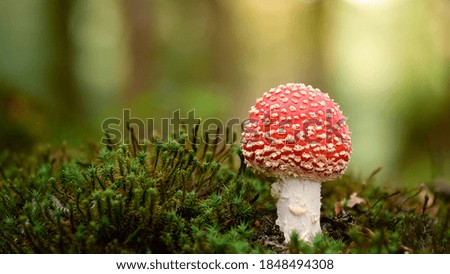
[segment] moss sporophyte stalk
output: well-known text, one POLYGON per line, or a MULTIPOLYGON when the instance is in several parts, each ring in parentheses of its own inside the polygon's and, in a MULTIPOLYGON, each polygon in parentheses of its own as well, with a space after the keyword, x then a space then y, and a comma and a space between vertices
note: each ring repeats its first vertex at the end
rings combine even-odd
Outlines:
MULTIPOLYGON (((271 194, 271 184, 277 179, 262 173, 255 173, 246 166, 243 153, 235 137, 232 142, 218 142, 211 137, 215 132, 202 131, 196 123, 190 133, 182 132, 166 141, 155 138, 147 142, 139 139, 130 126, 126 129, 131 139, 127 145, 108 141, 108 133, 104 145, 86 144, 85 148, 63 146, 39 146, 26 154, 13 153, 7 150, 0 152, 0 253, 449 253, 450 197, 432 184, 412 189, 389 189, 375 182, 376 172, 365 180, 349 174, 322 185, 322 203, 319 216, 322 233, 311 238, 309 242, 303 241, 295 230, 289 236, 289 244, 277 223, 276 203, 271 194), (424 200, 425 193, 429 198, 424 200)), ((232 129, 222 131, 235 135, 232 129)))

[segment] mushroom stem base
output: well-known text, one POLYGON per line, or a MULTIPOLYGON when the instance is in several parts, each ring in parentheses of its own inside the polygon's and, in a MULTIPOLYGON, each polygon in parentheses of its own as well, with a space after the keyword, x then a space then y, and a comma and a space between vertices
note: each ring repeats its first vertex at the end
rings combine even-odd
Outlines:
POLYGON ((301 239, 310 243, 315 235, 321 232, 320 221, 321 193, 321 183, 293 178, 284 179, 272 185, 272 195, 274 198, 278 198, 277 205, 277 218, 276 223, 284 234, 285 238, 285 242, 289 243, 292 232, 295 230, 301 239))

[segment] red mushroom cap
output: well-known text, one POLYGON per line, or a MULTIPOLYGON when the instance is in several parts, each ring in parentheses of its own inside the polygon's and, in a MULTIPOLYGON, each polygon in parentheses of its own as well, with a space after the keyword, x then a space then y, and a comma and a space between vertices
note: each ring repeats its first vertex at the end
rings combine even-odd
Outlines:
POLYGON ((344 173, 350 158, 350 154, 352 149, 349 130, 344 117, 337 104, 326 94, 315 88, 301 84, 294 84, 290 83, 272 89, 257 100, 256 104, 251 107, 249 120, 245 122, 241 143, 246 164, 260 171, 283 177, 298 177, 319 182, 332 180, 344 173))

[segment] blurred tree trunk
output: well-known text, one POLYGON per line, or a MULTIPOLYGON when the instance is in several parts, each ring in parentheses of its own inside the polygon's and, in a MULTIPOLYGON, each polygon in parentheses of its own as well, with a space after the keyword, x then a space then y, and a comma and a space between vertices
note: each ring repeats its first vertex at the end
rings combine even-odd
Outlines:
POLYGON ((324 78, 325 79, 324 48, 324 41, 329 31, 326 27, 325 9, 326 1, 317 1, 313 3, 300 4, 298 9, 295 13, 294 22, 294 35, 296 36, 294 39, 299 46, 299 52, 302 52, 300 63, 302 61, 302 70, 300 79, 316 87, 320 87, 325 88, 324 78))
POLYGON ((210 66, 213 73, 212 75, 214 82, 219 83, 230 91, 237 90, 238 80, 237 60, 236 37, 233 32, 233 27, 232 16, 229 5, 233 5, 233 2, 229 3, 227 1, 219 0, 213 0, 211 1, 207 1, 212 20, 212 29, 210 37, 211 53, 212 57, 210 66))
POLYGON ((131 68, 125 95, 127 100, 131 99, 144 91, 148 91, 155 85, 155 81, 158 79, 155 62, 156 53, 155 55, 154 34, 154 21, 152 8, 153 4, 152 1, 144 0, 123 0, 123 4, 126 22, 128 26, 130 37, 130 46, 131 68))
POLYGON ((47 1, 47 8, 51 41, 51 51, 50 80, 52 88, 52 93, 57 105, 55 109, 62 120, 74 120, 81 121, 85 115, 85 109, 83 105, 81 93, 76 82, 74 70, 74 47, 72 38, 70 34, 70 23, 71 13, 74 1, 68 0, 66 1, 47 1))

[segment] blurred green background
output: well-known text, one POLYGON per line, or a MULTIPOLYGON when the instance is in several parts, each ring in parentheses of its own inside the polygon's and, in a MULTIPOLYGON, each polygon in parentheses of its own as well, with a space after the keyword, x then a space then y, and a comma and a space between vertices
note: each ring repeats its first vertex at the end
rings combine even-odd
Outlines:
POLYGON ((352 131, 353 153, 348 172, 365 177, 378 167, 383 167, 382 180, 387 183, 415 185, 436 180, 450 182, 450 0, 333 0, 325 1, 303 0, 252 0, 240 1, 218 0, 177 1, 173 0, 82 0, 76 1, 0 0, 0 149, 25 150, 39 143, 59 143, 66 141, 69 145, 78 146, 87 140, 99 142, 102 134, 101 122, 108 117, 122 117, 123 108, 130 108, 133 117, 158 119, 171 116, 173 111, 180 109, 182 117, 194 108, 196 118, 245 119, 249 108, 262 93, 277 85, 292 82, 304 82, 327 92, 340 104, 352 131))

